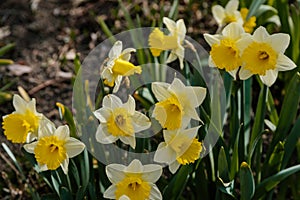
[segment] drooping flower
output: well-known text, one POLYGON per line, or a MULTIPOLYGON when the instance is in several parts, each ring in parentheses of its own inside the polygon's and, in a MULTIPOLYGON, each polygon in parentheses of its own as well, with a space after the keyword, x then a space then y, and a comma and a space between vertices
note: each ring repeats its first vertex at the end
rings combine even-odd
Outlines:
POLYGON ((14 95, 13 98, 13 105, 15 109, 16 110, 12 113, 3 117, 3 123, 2 123, 5 136, 14 143, 20 143, 29 142, 36 138, 40 120, 42 119, 43 115, 37 112, 36 109, 36 103, 35 99, 30 100, 32 101, 27 102, 18 95, 14 95))
POLYGON ((287 71, 296 68, 295 63, 286 56, 285 57, 284 52, 289 45, 290 35, 282 33, 278 33, 270 35, 264 27, 260 27, 255 30, 252 36, 249 35, 242 38, 238 44, 241 53, 241 57, 243 61, 243 67, 240 69, 239 74, 240 79, 245 80, 255 74, 259 75, 263 83, 269 87, 274 83, 277 77, 279 71, 287 71))
POLYGON ((192 128, 183 130, 179 129, 174 131, 164 130, 163 134, 165 142, 160 143, 155 153, 154 158, 155 162, 163 163, 167 163, 169 166, 169 170, 174 174, 178 169, 181 165, 185 165, 190 163, 194 163, 200 156, 202 149, 202 143, 195 138, 197 134, 199 127, 200 126, 192 128))
POLYGON ((120 41, 116 41, 109 53, 108 58, 108 59, 101 75, 104 80, 104 84, 108 85, 108 86, 112 87, 114 86, 113 92, 117 92, 119 88, 123 76, 129 76, 134 74, 135 73, 139 74, 143 71, 142 70, 140 66, 136 66, 130 62, 129 62, 131 55, 131 53, 136 51, 135 49, 131 48, 127 48, 122 51, 122 42, 120 41))
POLYGON ((176 77, 171 84, 159 82, 152 83, 152 90, 155 96, 159 102, 155 104, 152 116, 160 123, 162 127, 169 130, 173 130, 178 129, 182 127, 185 128, 189 123, 191 119, 201 121, 198 115, 196 108, 202 103, 205 98, 206 94, 206 89, 202 87, 186 86, 176 77))
POLYGON ((67 174, 68 170, 69 158, 75 157, 83 151, 86 146, 81 142, 75 138, 69 136, 69 130, 68 125, 60 126, 56 129, 54 124, 47 120, 42 120, 39 129, 38 140, 29 144, 24 145, 24 148, 27 152, 35 154, 35 157, 41 171, 50 170, 55 170, 61 166, 64 173, 67 174))
POLYGON ((239 1, 237 0, 230 0, 224 8, 222 6, 218 5, 214 5, 212 8, 212 12, 213 16, 220 27, 222 27, 232 22, 236 22, 242 25, 243 24, 243 20, 241 14, 238 10, 239 1))
POLYGON ((232 23, 223 28, 222 35, 216 34, 217 35, 204 34, 204 38, 211 47, 210 55, 209 60, 209 66, 214 67, 221 69, 225 69, 229 73, 236 79, 236 74, 239 68, 242 64, 242 60, 240 56, 240 50, 237 45, 237 44, 245 33, 243 28, 240 24, 236 23, 232 23))
POLYGON ((129 199, 133 200, 148 199, 153 199, 158 200, 162 199, 162 195, 157 187, 154 183, 158 180, 162 173, 162 166, 154 164, 143 165, 139 160, 135 159, 127 166, 122 165, 118 164, 111 164, 106 167, 106 173, 109 179, 112 184, 104 193, 104 198, 113 199, 129 199))
POLYGON ((104 97, 103 102, 103 107, 95 111, 94 114, 100 122, 99 126, 96 133, 96 140, 101 143, 106 144, 112 143, 119 139, 124 143, 129 145, 134 149, 136 144, 135 137, 135 133, 148 129, 151 125, 150 119, 145 115, 135 110, 135 101, 133 97, 129 96, 127 102, 123 104, 120 98, 115 95, 111 94, 104 97))
POLYGON ((249 10, 246 8, 241 8, 240 12, 243 20, 243 27, 246 33, 252 33, 254 28, 256 25, 256 18, 255 16, 251 16, 247 21, 247 17, 249 10))
POLYGON ((164 35, 164 33, 157 28, 155 28, 151 34, 149 36, 149 42, 150 50, 153 56, 159 56, 161 52, 167 50, 171 50, 171 52, 166 62, 166 63, 170 63, 178 58, 180 63, 180 68, 183 69, 184 49, 183 45, 185 37, 186 32, 186 28, 183 19, 180 19, 176 22, 164 16, 163 21, 170 33, 169 35, 164 35))

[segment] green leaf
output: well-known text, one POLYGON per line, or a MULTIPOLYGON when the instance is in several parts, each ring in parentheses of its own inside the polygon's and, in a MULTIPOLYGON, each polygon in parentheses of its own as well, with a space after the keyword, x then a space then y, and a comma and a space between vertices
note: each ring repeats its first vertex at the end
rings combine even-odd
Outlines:
POLYGON ((15 43, 10 43, 0 48, 0 56, 2 56, 15 47, 15 43))
POLYGON ((72 195, 69 190, 65 187, 60 187, 60 198, 63 199, 72 199, 72 195))
POLYGON ((277 112, 274 102, 272 94, 270 90, 268 89, 267 105, 267 110, 270 114, 269 113, 270 119, 270 121, 276 126, 277 126, 279 118, 277 112))
POLYGON ((239 144, 240 128, 239 130, 236 137, 235 142, 233 149, 232 158, 230 169, 230 178, 231 180, 234 179, 235 176, 239 169, 239 144))
POLYGON ((284 144, 280 141, 275 147, 273 152, 270 157, 266 159, 267 161, 267 162, 264 166, 264 177, 266 177, 273 174, 278 172, 280 169, 284 153, 284 144))
POLYGON ((286 178, 295 173, 299 171, 300 171, 300 164, 299 164, 283 170, 270 177, 267 178, 259 184, 257 185, 253 199, 257 199, 261 197, 266 193, 271 190, 282 181, 286 178))
POLYGON ((249 200, 253 197, 255 190, 255 185, 253 175, 249 165, 245 162, 242 162, 242 163, 240 167, 240 184, 241 196, 241 200, 249 200))
POLYGON ((218 177, 222 179, 223 182, 228 183, 230 181, 229 178, 229 172, 227 160, 225 152, 224 147, 222 146, 219 153, 218 158, 218 177))
POLYGON ((14 61, 9 59, 0 59, 0 65, 9 65, 14 63, 14 61))
POLYGON ((112 42, 110 43, 114 43, 116 42, 116 38, 113 35, 111 31, 106 24, 102 16, 100 16, 96 18, 96 20, 100 26, 102 30, 109 39, 112 42))
POLYGON ((251 5, 250 5, 248 14, 246 20, 248 20, 251 16, 255 15, 255 14, 259 8, 266 0, 255 0, 257 1, 252 1, 251 5))
POLYGON ((290 133, 286 139, 284 146, 284 154, 281 166, 281 169, 285 168, 288 163, 288 162, 290 159, 300 137, 300 118, 299 116, 295 124, 290 133))

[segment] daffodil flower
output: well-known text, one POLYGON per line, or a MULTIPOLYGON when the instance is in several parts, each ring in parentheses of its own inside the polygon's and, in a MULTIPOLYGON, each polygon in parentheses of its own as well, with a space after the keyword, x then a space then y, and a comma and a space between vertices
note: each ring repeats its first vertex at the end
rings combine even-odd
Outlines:
POLYGON ((169 166, 169 170, 174 174, 178 169, 181 165, 185 165, 190 163, 194 163, 200 156, 202 149, 202 143, 195 138, 197 134, 199 127, 189 128, 191 129, 181 130, 179 129, 174 131, 164 130, 163 134, 165 142, 160 143, 155 153, 154 158, 155 162, 163 163, 167 163, 169 166))
POLYGON ((96 133, 96 140, 100 143, 107 144, 112 143, 119 139, 124 143, 129 145, 134 149, 136 144, 135 137, 135 133, 148 129, 151 125, 150 119, 145 115, 135 110, 135 101, 133 97, 129 95, 128 101, 123 104, 120 98, 115 95, 111 94, 104 97, 103 102, 103 107, 95 111, 94 114, 100 122, 99 126, 96 133))
POLYGON ((155 96, 158 101, 155 105, 152 116, 160 123, 162 127, 169 130, 173 130, 178 129, 182 127, 185 128, 189 123, 191 119, 201 121, 196 110, 204 100, 206 95, 206 89, 202 87, 186 86, 176 77, 171 84, 160 82, 156 82, 152 83, 152 90, 155 96))
POLYGON ((275 82, 279 71, 285 71, 294 69, 296 66, 294 62, 284 55, 284 52, 289 45, 290 37, 288 34, 278 33, 270 35, 264 27, 260 27, 255 30, 252 36, 249 35, 242 38, 237 45, 238 45, 241 53, 241 58, 243 61, 243 65, 239 72, 240 79, 245 80, 253 75, 257 74, 265 85, 269 87, 275 82))
POLYGON ((111 164, 106 167, 106 173, 109 179, 112 184, 104 193, 104 198, 113 199, 129 199, 133 200, 148 199, 158 200, 162 199, 162 195, 157 187, 154 183, 159 179, 162 173, 162 166, 154 164, 143 165, 139 160, 135 159, 127 166, 122 165, 118 164, 111 164))
POLYGON ((176 22, 164 16, 163 21, 170 33, 169 35, 164 35, 164 33, 157 28, 155 28, 151 34, 149 36, 149 42, 150 50, 153 56, 159 56, 162 51, 167 50, 171 50, 171 52, 166 62, 166 63, 170 63, 178 58, 180 63, 180 68, 183 69, 184 49, 183 45, 186 33, 186 28, 183 19, 181 19, 176 22))
POLYGON ((131 48, 127 48, 122 51, 122 42, 120 41, 116 41, 109 53, 108 58, 108 59, 101 75, 104 80, 104 84, 109 85, 107 86, 113 87, 114 85, 113 93, 117 92, 120 86, 122 79, 123 76, 129 76, 134 74, 135 73, 139 74, 143 71, 142 70, 140 66, 136 66, 130 62, 129 62, 131 55, 131 53, 136 51, 135 49, 131 48))
POLYGON ((224 28, 221 36, 220 34, 212 35, 208 34, 204 34, 205 39, 211 47, 210 55, 209 60, 209 66, 214 67, 221 69, 225 69, 229 73, 236 79, 236 74, 239 68, 242 64, 242 60, 240 54, 240 50, 237 45, 239 41, 245 33, 243 28, 240 24, 236 23, 231 23, 224 28))
POLYGON ((16 110, 12 113, 3 117, 3 123, 2 123, 5 136, 14 143, 20 143, 29 142, 38 136, 37 135, 40 120, 42 119, 43 115, 37 112, 36 109, 36 103, 35 99, 30 100, 32 101, 27 102, 18 95, 14 95, 13 98, 13 105, 15 109, 16 110))
POLYGON ((218 5, 213 6, 212 9, 212 13, 214 18, 220 27, 222 27, 232 22, 236 22, 242 25, 243 24, 243 20, 241 14, 238 10, 239 1, 237 0, 230 0, 224 8, 222 6, 218 5))
POLYGON ((37 162, 39 166, 40 171, 52 170, 56 170, 57 168, 61 166, 64 173, 67 174, 68 170, 69 158, 75 157, 83 151, 86 146, 81 142, 75 138, 69 136, 69 130, 68 125, 60 126, 56 129, 54 124, 47 120, 42 120, 41 125, 39 129, 39 133, 38 140, 29 144, 24 145, 24 149, 28 152, 34 154, 37 162))

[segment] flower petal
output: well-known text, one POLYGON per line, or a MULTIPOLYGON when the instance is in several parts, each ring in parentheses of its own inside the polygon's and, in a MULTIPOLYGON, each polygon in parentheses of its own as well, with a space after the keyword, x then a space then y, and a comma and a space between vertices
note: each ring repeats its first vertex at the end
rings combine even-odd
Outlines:
POLYGON ((64 126, 59 126, 54 133, 54 135, 55 135, 61 140, 66 140, 69 136, 70 133, 69 128, 67 125, 62 125, 64 126))
POLYGON ((132 48, 127 48, 123 50, 120 57, 122 59, 128 61, 130 60, 131 54, 132 52, 136 52, 136 49, 132 48))
POLYGON ((154 164, 147 164, 149 165, 145 165, 144 164, 142 177, 146 182, 150 182, 155 183, 160 177, 162 173, 162 167, 160 165, 154 164))
POLYGON ((55 133, 56 129, 54 123, 50 121, 50 120, 45 117, 43 117, 40 121, 38 132, 38 137, 50 136, 55 133))
POLYGON ((34 154, 34 150, 37 144, 37 140, 36 142, 31 142, 33 143, 26 144, 23 146, 25 150, 29 153, 30 153, 34 154))
POLYGON ((116 184, 124 179, 126 175, 125 174, 124 170, 126 169, 126 166, 119 164, 110 164, 106 166, 106 174, 111 183, 116 184))
POLYGON ((99 109, 93 112, 93 113, 98 120, 102 123, 107 123, 107 119, 109 119, 111 115, 111 111, 110 109, 106 107, 103 107, 99 109))
POLYGON ((116 185, 112 185, 107 189, 106 189, 105 193, 104 191, 103 197, 107 199, 116 199, 115 193, 117 188, 116 185))
POLYGON ((220 38, 221 40, 222 36, 218 34, 214 35, 209 34, 205 33, 204 36, 204 38, 209 45, 212 46, 214 44, 219 44, 220 42, 220 38))
POLYGON ((106 95, 103 100, 103 107, 107 107, 113 109, 117 108, 122 106, 122 102, 120 98, 113 94, 108 94, 110 95, 106 95))
POLYGON ((282 33, 278 33, 276 34, 270 35, 266 40, 265 42, 271 45, 273 49, 277 52, 284 53, 284 51, 288 48, 290 40, 290 36, 288 34, 282 33))
POLYGON ((203 87, 188 86, 186 87, 189 91, 191 89, 195 95, 197 99, 197 101, 196 105, 194 105, 195 107, 200 106, 206 97, 207 89, 203 87))
POLYGON ((163 142, 158 145, 158 146, 154 156, 154 161, 160 163, 166 163, 168 164, 174 162, 176 159, 176 152, 172 150, 169 146, 167 146, 165 142, 163 142))
POLYGON ((122 79, 123 77, 119 75, 118 75, 115 80, 115 85, 113 91, 113 93, 116 93, 118 91, 121 84, 122 79))
POLYGON ((151 126, 151 122, 149 118, 145 115, 139 112, 135 111, 133 116, 132 117, 135 134, 136 133, 147 129, 151 126))
POLYGON ((241 37, 241 39, 237 40, 236 45, 237 48, 239 49, 240 55, 241 56, 243 52, 249 45, 249 44, 253 42, 253 39, 251 35, 247 33, 244 33, 241 37))
POLYGON ((281 54, 279 53, 278 55, 276 68, 277 68, 278 71, 286 71, 291 70, 297 67, 295 63, 288 57, 283 54, 281 54))
POLYGON ((27 107, 27 103, 24 99, 19 96, 20 95, 15 94, 13 97, 13 105, 16 111, 16 113, 20 113, 21 114, 26 112, 27 107))
POLYGON ((70 158, 74 157, 81 153, 84 149, 85 147, 84 143, 83 143, 77 139, 72 137, 70 137, 66 142, 65 146, 67 153, 67 154, 69 157, 70 158))
POLYGON ((270 36, 266 29, 263 27, 262 26, 258 27, 254 32, 253 35, 253 39, 258 42, 265 42, 268 37, 270 36))
POLYGON ((240 36, 244 33, 244 29, 241 24, 239 24, 235 22, 228 24, 224 29, 223 28, 222 35, 225 35, 223 36, 228 37, 234 40, 236 40, 240 38, 242 37, 240 36))
POLYGON ((174 35, 176 28, 176 23, 172 20, 166 17, 163 17, 163 22, 166 26, 168 30, 169 30, 172 35, 174 35))
POLYGON ((178 169, 179 169, 180 165, 177 161, 178 160, 175 161, 169 165, 169 169, 172 174, 175 174, 178 169))
POLYGON ((69 158, 67 157, 60 165, 64 173, 65 174, 66 174, 67 176, 68 172, 69 158))
MULTIPOLYGON (((163 130, 163 136, 166 143, 169 144, 172 139, 176 136, 178 131, 180 130, 177 129, 175 130, 163 130)), ((157 149, 159 149, 158 147, 157 149)))
POLYGON ((135 103, 135 99, 130 95, 129 94, 128 100, 123 106, 128 112, 130 115, 134 115, 135 113, 135 108, 136 104, 135 103))
POLYGON ((169 88, 170 84, 162 82, 153 82, 151 85, 152 90, 155 96, 158 101, 162 101, 170 97, 171 95, 169 91, 168 90, 168 86, 169 88))
POLYGON ((237 68, 235 69, 230 71, 226 71, 235 79, 233 80, 236 80, 236 76, 239 68, 237 68))
POLYGON ((265 76, 260 76, 260 80, 261 79, 263 83, 269 87, 273 85, 276 80, 278 75, 278 71, 276 70, 268 70, 267 69, 266 74, 265 76))
POLYGON ((120 140, 124 143, 130 145, 134 150, 136 146, 136 141, 134 136, 119 136, 120 140))
POLYGON ((177 54, 172 51, 174 50, 172 50, 168 57, 166 61, 166 63, 170 63, 174 61, 178 58, 177 54))
POLYGON ((185 38, 186 31, 186 27, 183 19, 179 19, 176 23, 177 33, 178 34, 177 37, 178 37, 180 42, 182 42, 185 38))
POLYGON ((137 160, 139 159, 134 159, 124 170, 125 173, 143 173, 143 167, 144 167, 141 162, 142 161, 137 160))
POLYGON ((108 133, 107 129, 107 125, 100 124, 97 129, 95 136, 96 140, 97 140, 97 142, 104 144, 110 144, 116 141, 118 138, 108 133))
POLYGON ((221 26, 222 26, 223 21, 225 18, 225 10, 222 6, 218 5, 216 5, 212 7, 212 13, 214 18, 220 27, 221 26))
POLYGON ((155 184, 151 183, 150 182, 151 188, 149 199, 154 200, 162 200, 162 195, 158 188, 155 184))
POLYGON ((116 58, 120 56, 122 49, 122 41, 116 41, 110 51, 108 55, 110 59, 111 58, 116 58))
POLYGON ((248 70, 243 67, 242 66, 239 72, 239 77, 241 80, 245 80, 249 78, 253 75, 250 70, 248 70))
POLYGON ((237 11, 239 5, 239 1, 237 0, 230 0, 225 7, 225 11, 231 13, 235 11, 237 11))

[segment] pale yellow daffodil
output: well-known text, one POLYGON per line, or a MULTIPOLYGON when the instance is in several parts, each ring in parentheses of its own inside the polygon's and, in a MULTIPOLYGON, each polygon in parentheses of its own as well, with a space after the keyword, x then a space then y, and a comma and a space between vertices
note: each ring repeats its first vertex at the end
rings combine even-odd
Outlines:
POLYGON ((40 171, 52 170, 56 170, 60 165, 66 175, 68 171, 69 158, 75 157, 83 151, 86 146, 81 142, 75 138, 70 137, 69 128, 67 125, 61 126, 56 129, 54 124, 47 120, 42 120, 41 124, 39 128, 38 140, 29 144, 24 145, 24 149, 28 152, 34 154, 37 162, 39 166, 40 171))
POLYGON ((113 93, 117 92, 120 86, 122 79, 122 77, 132 75, 136 73, 139 74, 143 71, 142 70, 140 66, 136 66, 130 62, 129 62, 131 55, 131 53, 136 51, 135 49, 131 48, 127 48, 122 51, 122 42, 120 41, 116 41, 109 53, 108 58, 108 59, 101 75, 104 80, 104 84, 109 85, 107 86, 113 87, 114 85, 113 93))
POLYGON ((185 165, 190 163, 194 163, 200 156, 202 149, 202 143, 195 138, 197 134, 199 127, 200 126, 184 130, 180 130, 180 129, 173 131, 164 130, 163 134, 165 142, 160 143, 155 153, 154 158, 155 162, 163 163, 167 163, 169 166, 169 170, 174 174, 178 169, 181 165, 185 165))
POLYGON ((182 127, 185 128, 189 123, 191 119, 202 121, 199 117, 196 109, 201 105, 206 96, 206 88, 193 86, 185 86, 179 78, 175 78, 171 84, 160 82, 156 82, 152 83, 152 90, 155 96, 158 101, 155 105, 152 116, 160 123, 162 127, 169 130, 173 130, 178 129, 182 127))
POLYGON ((135 133, 148 129, 151 125, 150 119, 145 115, 135 110, 135 101, 133 97, 129 96, 127 102, 123 104, 120 98, 115 95, 111 94, 104 97, 103 102, 103 107, 95 111, 94 114, 100 122, 99 126, 96 133, 96 139, 99 143, 108 144, 112 143, 119 139, 125 144, 129 144, 134 149, 136 145, 135 137, 135 133))
POLYGON ((248 35, 242 38, 237 45, 239 47, 241 54, 241 58, 243 62, 242 68, 240 69, 239 74, 240 79, 245 80, 253 75, 257 74, 265 85, 269 87, 275 82, 279 71, 287 71, 296 68, 296 65, 291 59, 284 55, 284 53, 288 46, 289 45, 290 37, 288 34, 278 33, 270 35, 264 27, 260 27, 255 30, 252 36, 248 35))
POLYGON ((108 178, 112 184, 104 193, 104 198, 112 199, 116 199, 127 200, 125 199, 136 200, 147 199, 160 200, 162 199, 162 195, 157 187, 154 183, 159 179, 162 173, 162 166, 154 164, 143 165, 139 160, 135 159, 127 166, 119 164, 111 164, 106 167, 106 173, 108 178))
POLYGON ((27 102, 18 95, 14 95, 13 98, 13 105, 15 109, 16 110, 12 113, 3 117, 3 122, 2 122, 4 133, 8 140, 10 140, 14 143, 21 143, 30 142, 35 138, 37 137, 37 134, 40 121, 43 117, 43 115, 37 112, 36 109, 36 103, 35 99, 30 100, 32 101, 27 102))

